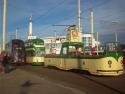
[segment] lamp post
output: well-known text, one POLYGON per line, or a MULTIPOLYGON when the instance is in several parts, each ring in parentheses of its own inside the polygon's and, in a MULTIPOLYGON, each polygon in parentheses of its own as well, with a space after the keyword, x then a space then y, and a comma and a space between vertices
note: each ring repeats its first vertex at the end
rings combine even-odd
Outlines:
POLYGON ((94 31, 94 17, 92 9, 90 9, 90 13, 91 21, 91 41, 92 49, 94 47, 93 40, 94 35, 93 37, 94 31))
MULTIPOLYGON (((118 35, 116 30, 115 35, 115 36, 116 48, 118 45, 118 35)), ((117 26, 119 22, 117 21, 112 21, 112 25, 116 27, 117 27, 117 26)))
POLYGON ((78 0, 78 30, 79 34, 78 32, 79 36, 79 41, 82 42, 82 38, 81 27, 81 5, 80 0, 78 0))
POLYGON ((115 36, 116 48, 118 45, 118 37, 116 32, 115 31, 115 36))
POLYGON ((2 43, 2 50, 5 51, 5 47, 6 37, 6 0, 4 0, 3 13, 3 30, 2 43))
POLYGON ((98 44, 99 46, 98 41, 98 31, 97 34, 97 55, 99 55, 98 51, 99 49, 98 44))

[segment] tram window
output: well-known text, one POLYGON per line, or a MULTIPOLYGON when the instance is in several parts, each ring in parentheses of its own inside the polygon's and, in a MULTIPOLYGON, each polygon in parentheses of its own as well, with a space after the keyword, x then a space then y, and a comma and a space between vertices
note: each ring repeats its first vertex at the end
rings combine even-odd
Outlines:
POLYGON ((69 52, 75 52, 76 50, 75 46, 69 46, 69 52))
POLYGON ((63 50, 63 54, 66 55, 67 53, 67 47, 64 47, 63 50))
POLYGON ((82 52, 82 48, 80 47, 78 47, 77 50, 78 52, 82 52))
POLYGON ((27 47, 27 44, 25 42, 25 47, 27 47))
POLYGON ((45 51, 41 51, 41 55, 44 55, 45 53, 45 51))
POLYGON ((35 50, 33 53, 33 56, 37 56, 35 55, 37 54, 35 50))
POLYGON ((26 52, 27 56, 33 56, 35 54, 31 51, 28 51, 26 52))
POLYGON ((35 50, 37 51, 33 52, 33 55, 36 56, 40 56, 45 54, 45 52, 40 50, 35 50))
POLYGON ((46 49, 48 49, 48 44, 45 44, 46 49))
POLYGON ((42 42, 40 42, 39 45, 44 45, 44 43, 42 42))

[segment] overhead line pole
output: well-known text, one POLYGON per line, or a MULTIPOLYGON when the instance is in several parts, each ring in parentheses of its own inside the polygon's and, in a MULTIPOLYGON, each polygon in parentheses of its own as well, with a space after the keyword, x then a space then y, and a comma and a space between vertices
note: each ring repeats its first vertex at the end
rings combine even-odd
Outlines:
POLYGON ((97 54, 98 56, 99 54, 98 50, 99 52, 99 47, 98 46, 99 46, 98 42, 98 38, 99 36, 97 31, 97 54))
POLYGON ((78 26, 79 38, 81 39, 79 39, 81 43, 82 39, 81 34, 82 36, 81 29, 81 7, 80 0, 78 0, 78 26))
POLYGON ((90 10, 91 22, 91 44, 93 49, 93 39, 94 35, 93 37, 94 31, 94 17, 93 12, 94 11, 90 10))
POLYGON ((80 0, 78 0, 78 30, 80 33, 81 29, 80 31, 81 27, 81 15, 80 4, 80 0))
POLYGON ((6 37, 6 0, 4 0, 3 13, 3 30, 2 43, 2 50, 5 51, 5 47, 6 37))
POLYGON ((116 48, 118 45, 118 37, 117 32, 115 32, 115 36, 116 48))

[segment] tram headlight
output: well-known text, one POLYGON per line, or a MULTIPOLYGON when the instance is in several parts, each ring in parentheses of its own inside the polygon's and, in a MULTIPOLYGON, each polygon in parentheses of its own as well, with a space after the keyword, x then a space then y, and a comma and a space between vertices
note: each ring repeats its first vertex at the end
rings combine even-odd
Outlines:
POLYGON ((112 61, 110 60, 108 61, 109 67, 110 69, 111 67, 112 61))
POLYGON ((108 64, 111 65, 112 63, 111 59, 110 61, 109 59, 108 64))

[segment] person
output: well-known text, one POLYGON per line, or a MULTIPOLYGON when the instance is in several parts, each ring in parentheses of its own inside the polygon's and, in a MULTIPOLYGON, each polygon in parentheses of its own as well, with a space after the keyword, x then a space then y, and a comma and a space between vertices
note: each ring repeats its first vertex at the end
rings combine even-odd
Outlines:
POLYGON ((5 67, 3 63, 3 59, 5 55, 5 51, 2 51, 0 55, 0 73, 5 73, 5 67))
POLYGON ((7 54, 5 53, 3 57, 3 59, 2 64, 4 68, 4 72, 6 73, 6 67, 8 63, 7 54))
POLYGON ((77 47, 76 49, 77 53, 77 56, 81 56, 83 53, 82 48, 81 47, 77 47))
POLYGON ((8 54, 6 52, 3 58, 2 64, 4 68, 4 72, 7 73, 12 69, 11 65, 10 64, 10 58, 8 54))
POLYGON ((4 73, 4 65, 3 67, 1 60, 0 62, 0 73, 4 73))

